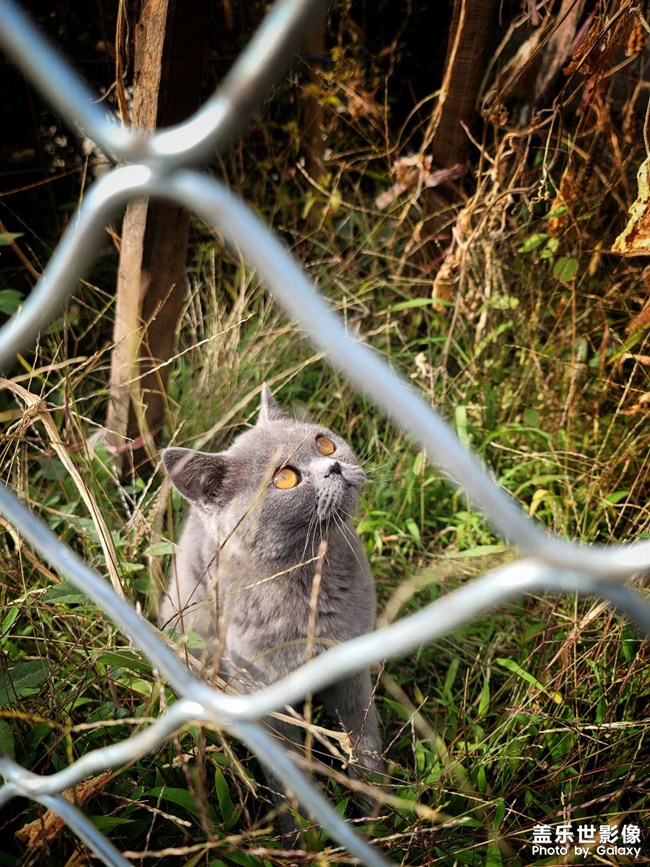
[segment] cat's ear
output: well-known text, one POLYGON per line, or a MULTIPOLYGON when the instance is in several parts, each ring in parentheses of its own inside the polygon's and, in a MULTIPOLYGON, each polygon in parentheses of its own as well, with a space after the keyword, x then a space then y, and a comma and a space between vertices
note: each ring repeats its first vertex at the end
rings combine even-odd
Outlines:
POLYGON ((228 469, 228 460, 225 455, 216 453, 206 453, 183 448, 173 447, 162 451, 162 463, 172 483, 186 500, 206 508, 221 505, 228 499, 227 483, 228 469))
POLYGON ((278 405, 268 387, 265 384, 262 389, 260 410, 257 421, 257 425, 262 425, 278 421, 285 421, 290 419, 289 415, 278 405))

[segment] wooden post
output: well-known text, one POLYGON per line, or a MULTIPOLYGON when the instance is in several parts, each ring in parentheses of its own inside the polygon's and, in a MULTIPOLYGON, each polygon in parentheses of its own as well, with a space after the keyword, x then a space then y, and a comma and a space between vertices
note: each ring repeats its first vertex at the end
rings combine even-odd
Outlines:
MULTIPOLYGON (((124 217, 118 278, 107 429, 111 444, 115 447, 122 469, 143 470, 148 464, 148 456, 153 457, 166 414, 166 389, 169 367, 161 365, 173 356, 176 330, 186 291, 186 263, 190 214, 176 205, 139 200, 130 203, 124 217)), ((179 122, 188 117, 199 104, 210 16, 214 6, 206 0, 195 0, 188 5, 176 0, 142 0, 135 38, 135 61, 132 121, 135 126, 149 130, 179 122)))

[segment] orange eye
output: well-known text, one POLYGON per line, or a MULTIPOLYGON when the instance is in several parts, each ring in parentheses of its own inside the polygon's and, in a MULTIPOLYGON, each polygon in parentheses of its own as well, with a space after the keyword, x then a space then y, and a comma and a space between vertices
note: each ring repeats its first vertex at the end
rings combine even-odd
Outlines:
POLYGON ((297 471, 290 467, 283 467, 275 473, 272 480, 272 484, 278 489, 287 490, 294 488, 300 483, 300 477, 297 471))
POLYGON ((336 451, 336 447, 334 443, 328 438, 321 435, 316 438, 316 446, 318 451, 323 455, 327 456, 331 455, 336 451))

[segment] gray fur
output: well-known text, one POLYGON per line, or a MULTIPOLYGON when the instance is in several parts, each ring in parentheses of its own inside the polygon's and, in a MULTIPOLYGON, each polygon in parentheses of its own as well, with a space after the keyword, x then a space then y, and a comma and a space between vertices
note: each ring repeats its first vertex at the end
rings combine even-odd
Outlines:
MULTIPOLYGON (((265 387, 256 426, 239 435, 227 451, 213 454, 175 448, 163 451, 163 464, 173 484, 192 505, 180 537, 178 557, 160 613, 161 625, 181 634, 193 631, 206 639, 208 653, 219 655, 221 670, 240 671, 235 678, 239 690, 249 690, 282 678, 307 660, 309 648, 310 601, 320 543, 326 542, 312 651, 313 655, 373 629, 376 605, 375 588, 369 565, 351 523, 365 476, 347 442, 325 427, 292 420, 278 405, 265 387), (270 483, 277 468, 290 465, 300 473, 301 482, 291 490, 279 490, 270 483), (316 436, 326 435, 337 447, 332 456, 321 456, 316 447, 316 436)), ((323 691, 320 697, 326 707, 351 733, 358 763, 371 771, 381 768, 381 743, 377 714, 372 701, 370 674, 365 671, 323 691)), ((278 732, 296 742, 298 729, 273 723, 278 732)))

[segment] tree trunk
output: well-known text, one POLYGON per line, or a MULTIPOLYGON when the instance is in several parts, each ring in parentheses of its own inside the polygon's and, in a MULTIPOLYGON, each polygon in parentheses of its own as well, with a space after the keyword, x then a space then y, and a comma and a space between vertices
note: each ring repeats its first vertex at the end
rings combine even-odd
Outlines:
MULTIPOLYGON (((143 470, 154 455, 166 415, 166 390, 169 368, 163 364, 173 356, 177 322, 183 305, 186 283, 186 263, 190 214, 176 205, 140 200, 129 203, 123 223, 121 256, 119 266, 107 428, 123 470, 143 470)), ((135 37, 135 64, 132 121, 134 126, 150 130, 179 122, 188 117, 199 104, 211 6, 208 0, 193 0, 190 14, 179 0, 143 0, 135 37)))
POLYGON ((535 84, 532 102, 537 110, 548 107, 551 103, 557 81, 561 78, 562 69, 569 59, 574 45, 585 5, 585 0, 562 0, 556 19, 558 23, 544 51, 543 58, 535 84))
POLYGON ((434 168, 447 168, 465 161, 470 144, 463 125, 471 128, 475 122, 478 95, 491 47, 491 39, 500 6, 500 0, 454 0, 452 20, 450 27, 442 88, 432 122, 432 155, 434 168))
POLYGON ((308 175, 318 183, 322 182, 323 170, 324 142, 323 138, 324 118, 321 92, 322 86, 319 67, 327 62, 325 35, 325 15, 309 36, 304 45, 304 57, 307 67, 304 73, 306 82, 302 89, 302 97, 299 112, 299 121, 301 129, 301 149, 305 158, 305 169, 308 175))

